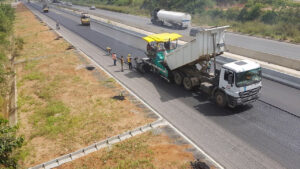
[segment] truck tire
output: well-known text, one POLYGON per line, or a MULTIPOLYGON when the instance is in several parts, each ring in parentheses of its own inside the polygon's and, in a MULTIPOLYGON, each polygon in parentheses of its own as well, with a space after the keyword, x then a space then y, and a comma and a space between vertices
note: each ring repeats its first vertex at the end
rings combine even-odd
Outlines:
POLYGON ((176 85, 182 85, 183 80, 183 76, 181 72, 178 71, 174 71, 173 74, 173 78, 176 85))
POLYGON ((192 90, 193 88, 192 82, 190 78, 188 77, 184 77, 183 81, 183 85, 186 90, 192 90))
POLYGON ((172 24, 172 28, 174 29, 178 29, 178 25, 176 24, 172 24))
POLYGON ((227 101, 226 96, 224 93, 225 92, 217 91, 216 95, 215 96, 215 100, 218 106, 223 107, 225 107, 227 105, 227 101))
POLYGON ((143 68, 144 64, 142 63, 137 63, 136 68, 138 71, 139 72, 143 74, 145 73, 145 70, 143 68))
POLYGON ((137 65, 137 70, 141 73, 143 74, 148 73, 150 72, 150 68, 147 64, 141 63, 137 65))
POLYGON ((182 30, 183 26, 182 28, 182 24, 176 24, 176 29, 181 30, 182 30))

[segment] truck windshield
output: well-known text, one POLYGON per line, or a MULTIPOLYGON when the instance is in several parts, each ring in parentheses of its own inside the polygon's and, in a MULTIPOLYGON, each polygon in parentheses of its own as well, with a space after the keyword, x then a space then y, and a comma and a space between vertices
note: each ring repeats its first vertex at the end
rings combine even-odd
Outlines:
POLYGON ((236 75, 236 86, 239 87, 247 86, 261 81, 261 68, 257 68, 259 69, 255 69, 244 72, 238 73, 236 75))

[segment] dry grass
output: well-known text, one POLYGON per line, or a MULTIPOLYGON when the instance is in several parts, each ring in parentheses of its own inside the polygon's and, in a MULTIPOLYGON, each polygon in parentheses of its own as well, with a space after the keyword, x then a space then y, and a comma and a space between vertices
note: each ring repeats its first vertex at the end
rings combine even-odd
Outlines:
POLYGON ((122 101, 118 101, 111 98, 123 91, 121 86, 116 83, 105 74, 99 70, 89 71, 82 67, 86 60, 73 50, 66 50, 68 44, 63 40, 54 40, 57 36, 45 26, 38 21, 24 6, 18 5, 15 32, 19 36, 25 40, 25 46, 18 59, 31 58, 42 56, 50 56, 39 60, 20 64, 17 66, 17 74, 18 98, 20 129, 19 134, 25 135, 26 143, 22 148, 20 164, 25 167, 29 167, 76 150, 92 143, 126 131, 153 121, 155 120, 145 116, 144 110, 128 100, 122 101))
POLYGON ((152 169, 156 168, 167 169, 190 168, 189 162, 194 159, 192 153, 184 151, 189 145, 176 145, 165 134, 156 135, 152 132, 148 132, 143 134, 122 142, 96 152, 69 163, 67 163, 57 168, 65 169, 82 168, 90 169, 89 168, 97 169, 95 168, 108 169, 128 168, 135 169, 146 168, 152 169))
POLYGON ((24 40, 25 44, 24 45, 24 50, 20 53, 20 57, 16 59, 27 59, 35 57, 53 55, 64 53, 69 44, 61 40, 55 40, 57 37, 57 35, 53 33, 49 33, 49 28, 46 24, 42 23, 38 20, 35 17, 32 13, 28 12, 27 7, 19 5, 17 9, 16 8, 17 15, 15 23, 15 36, 20 37, 24 40))

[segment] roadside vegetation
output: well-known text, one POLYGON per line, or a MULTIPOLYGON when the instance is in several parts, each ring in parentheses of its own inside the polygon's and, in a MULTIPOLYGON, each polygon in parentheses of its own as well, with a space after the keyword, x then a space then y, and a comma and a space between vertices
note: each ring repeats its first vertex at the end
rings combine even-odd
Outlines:
POLYGON ((0 117, 0 167, 1 169, 10 168, 18 168, 18 163, 19 156, 18 151, 15 150, 23 146, 24 138, 22 137, 18 137, 16 134, 16 132, 18 128, 17 126, 13 127, 10 127, 8 124, 8 120, 4 119, 5 118, 0 117))
POLYGON ((22 39, 14 36, 13 31, 14 22, 15 18, 15 11, 7 1, 0 1, 0 168, 17 168, 18 164, 19 154, 17 150, 23 145, 24 138, 22 136, 18 136, 17 133, 18 126, 9 126, 8 118, 9 114, 12 110, 10 110, 10 102, 11 93, 13 92, 11 87, 12 83, 11 82, 14 76, 14 69, 13 65, 14 57, 16 57, 23 46, 22 39))
POLYGON ((183 0, 171 0, 167 1, 151 0, 96 0, 92 1, 76 0, 71 0, 74 4, 87 5, 93 4, 97 7, 118 12, 149 16, 151 11, 156 8, 170 10, 187 12, 193 14, 193 24, 204 26, 231 25, 231 30, 237 32, 271 38, 273 39, 289 41, 296 43, 300 43, 300 3, 290 0, 223 0, 225 1, 217 0, 195 0, 191 1, 183 0))
POLYGON ((13 74, 13 71, 11 67, 11 63, 10 60, 13 54, 13 50, 15 50, 10 46, 14 43, 13 38, 13 24, 15 16, 14 11, 15 10, 9 6, 11 5, 0 4, 0 96, 1 114, 5 116, 7 110, 5 109, 6 105, 6 99, 9 93, 9 79, 11 74, 13 74))

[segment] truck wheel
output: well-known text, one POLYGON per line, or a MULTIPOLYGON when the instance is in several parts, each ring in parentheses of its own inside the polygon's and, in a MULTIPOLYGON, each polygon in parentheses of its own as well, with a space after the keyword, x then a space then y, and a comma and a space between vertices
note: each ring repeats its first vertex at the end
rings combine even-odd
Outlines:
POLYGON ((193 88, 191 79, 188 77, 184 77, 183 81, 183 85, 186 90, 192 90, 193 88))
POLYGON ((180 85, 182 85, 183 78, 182 74, 178 71, 174 71, 173 74, 173 76, 175 84, 180 85))
POLYGON ((223 92, 219 91, 218 91, 215 96, 215 100, 218 106, 223 107, 225 107, 227 103, 225 94, 223 92))
POLYGON ((137 63, 136 68, 140 73, 144 74, 145 72, 144 68, 143 70, 144 64, 142 63, 137 63))
POLYGON ((149 65, 145 64, 144 64, 143 68, 145 73, 150 73, 151 71, 151 67, 149 65))
POLYGON ((176 24, 176 29, 181 30, 182 28, 182 24, 176 24))

